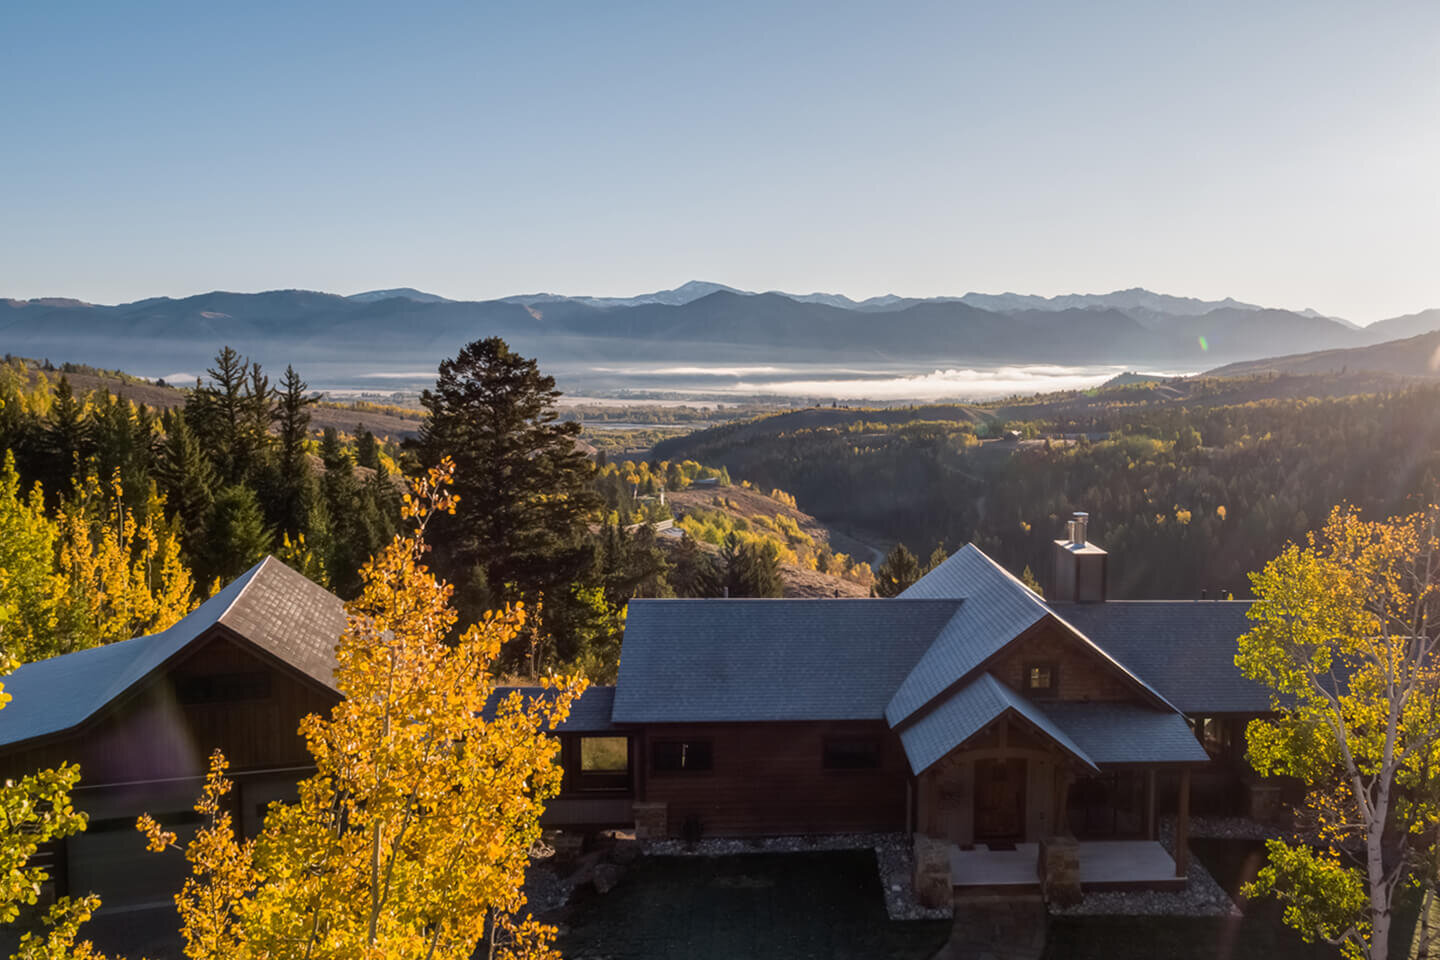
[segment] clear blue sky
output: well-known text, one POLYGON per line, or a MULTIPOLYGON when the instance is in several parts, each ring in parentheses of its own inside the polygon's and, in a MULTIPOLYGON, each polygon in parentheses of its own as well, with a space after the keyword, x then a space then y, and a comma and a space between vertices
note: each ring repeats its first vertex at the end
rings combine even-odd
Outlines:
POLYGON ((1178 294, 1314 308, 1363 321, 1440 305, 1440 3, 913 2, 529 2, 168 3, 29 0, 0 7, 0 296, 69 295, 100 302, 210 291, 304 287, 345 293, 404 284, 467 299, 539 290, 624 296, 701 277, 748 288, 850 293, 1091 292, 1138 285, 1178 294))

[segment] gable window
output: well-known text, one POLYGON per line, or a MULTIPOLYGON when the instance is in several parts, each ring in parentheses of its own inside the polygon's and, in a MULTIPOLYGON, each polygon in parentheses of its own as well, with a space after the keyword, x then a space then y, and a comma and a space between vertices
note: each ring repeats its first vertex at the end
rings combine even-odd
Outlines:
POLYGON ((1024 677, 1025 692, 1034 698, 1056 697, 1058 689, 1058 670, 1054 662, 1033 662, 1026 665, 1024 677))
POLYGON ((225 703, 265 700, 271 696, 271 673, 264 671, 251 671, 231 673, 180 676, 175 679, 176 700, 185 705, 225 703))
POLYGON ((652 749, 652 770, 657 773, 684 773, 708 771, 712 769, 713 760, 711 740, 706 739, 690 739, 686 740, 659 740, 654 743, 652 749))
POLYGON ((880 767, 880 743, 877 738, 826 738, 823 747, 823 768, 830 770, 847 770, 874 769, 880 767))

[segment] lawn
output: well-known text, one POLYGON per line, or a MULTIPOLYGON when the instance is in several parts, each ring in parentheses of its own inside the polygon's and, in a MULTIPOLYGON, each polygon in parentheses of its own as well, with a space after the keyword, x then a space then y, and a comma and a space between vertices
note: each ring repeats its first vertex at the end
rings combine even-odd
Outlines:
MULTIPOLYGON (((650 857, 640 860, 608 895, 583 894, 566 913, 560 945, 567 960, 732 960, 903 958, 926 960, 949 938, 949 922, 894 922, 886 917, 873 854, 863 851, 794 854, 750 854, 727 857, 650 857)), ((1248 905, 1244 918, 1068 917, 1051 920, 1046 955, 1051 960, 1322 960, 1334 960, 1338 952, 1323 945, 1308 945, 1280 922, 1278 905, 1268 901, 1248 905)), ((1261 865, 1262 845, 1247 841, 1195 840, 1191 849, 1232 895, 1261 865)), ((1405 957, 1414 910, 1397 917, 1396 957, 1405 957)))
POLYGON ((610 894, 579 897, 564 922, 568 928, 559 943, 566 960, 657 960, 664 957, 691 960, 799 960, 803 958, 928 960, 949 937, 950 921, 893 922, 886 915, 874 854, 870 850, 784 854, 749 854, 725 857, 646 857, 638 861, 610 894))

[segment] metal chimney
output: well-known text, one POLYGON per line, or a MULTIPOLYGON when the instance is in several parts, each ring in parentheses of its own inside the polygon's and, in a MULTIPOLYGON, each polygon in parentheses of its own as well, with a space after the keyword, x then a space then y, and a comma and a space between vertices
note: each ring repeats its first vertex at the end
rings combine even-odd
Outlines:
POLYGON ((1076 511, 1070 524, 1071 540, 1075 544, 1083 546, 1087 543, 1088 512, 1076 511))

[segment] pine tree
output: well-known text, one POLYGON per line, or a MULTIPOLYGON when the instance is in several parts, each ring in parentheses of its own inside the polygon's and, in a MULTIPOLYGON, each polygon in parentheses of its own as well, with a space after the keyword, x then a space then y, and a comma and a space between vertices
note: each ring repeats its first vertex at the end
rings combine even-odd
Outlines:
POLYGON ((667 578, 672 586, 676 595, 682 597, 721 597, 723 583, 722 570, 713 557, 700 548, 694 540, 686 536, 672 554, 671 562, 672 566, 667 578))
POLYGON ((57 387, 46 426, 43 444, 45 464, 41 472, 41 479, 46 488, 54 492, 66 490, 76 475, 80 464, 89 457, 91 450, 83 402, 77 399, 67 378, 62 376, 57 387))
POLYGON ((357 424, 356 437, 356 460, 358 465, 378 472, 382 470, 379 444, 373 433, 357 424))
POLYGON ((279 428, 279 455, 282 472, 288 477, 298 476, 305 462, 305 443, 309 433, 310 418, 309 407, 318 400, 318 395, 308 393, 308 386, 294 370, 292 366, 287 366, 277 397, 277 403, 274 416, 279 428))
POLYGON ((724 565, 724 584, 730 597, 783 597, 783 581, 780 575, 778 551, 772 542, 743 542, 733 533, 728 535, 722 553, 724 565))
POLYGON ((242 485, 230 485, 220 489, 215 498, 202 555, 204 560, 203 570, 206 581, 214 577, 227 582, 242 573, 269 553, 274 545, 273 533, 265 526, 263 514, 253 489, 242 485))
POLYGON ((895 597, 917 581, 923 573, 918 560, 902 543, 898 543, 889 553, 876 572, 874 591, 880 597, 895 597))
POLYGON ((189 426, 184 409, 176 408, 166 413, 163 420, 164 437, 155 468, 156 478, 169 506, 181 519, 182 540, 187 551, 192 557, 197 555, 209 517, 218 480, 214 469, 189 426))
POLYGON ((927 574, 937 568, 948 559, 948 554, 942 545, 937 544, 930 556, 924 568, 922 575, 927 574))
POLYGON ((258 467, 261 455, 270 442, 268 430, 273 416, 271 401, 274 393, 260 367, 226 345, 215 358, 215 366, 208 369, 209 382, 198 382, 187 401, 186 408, 191 427, 216 466, 222 480, 230 484, 248 481, 258 467))
POLYGON ((516 354, 498 337, 468 343, 455 359, 442 361, 435 389, 423 392, 422 403, 431 414, 422 427, 417 445, 422 464, 431 467, 447 456, 454 457, 458 511, 440 527, 447 541, 443 563, 457 573, 477 564, 484 566, 490 588, 510 596, 530 596, 575 581, 590 561, 585 524, 600 502, 591 485, 592 466, 576 446, 580 423, 557 420, 555 379, 541 374, 535 362, 516 354))

